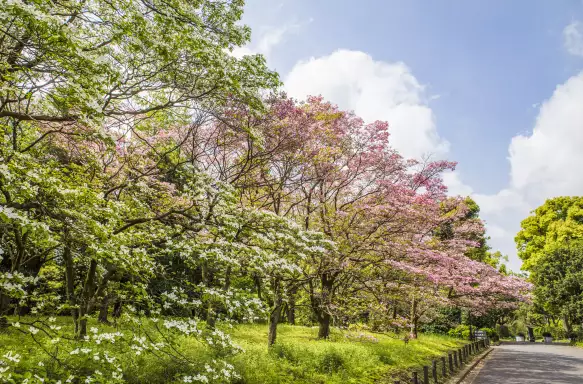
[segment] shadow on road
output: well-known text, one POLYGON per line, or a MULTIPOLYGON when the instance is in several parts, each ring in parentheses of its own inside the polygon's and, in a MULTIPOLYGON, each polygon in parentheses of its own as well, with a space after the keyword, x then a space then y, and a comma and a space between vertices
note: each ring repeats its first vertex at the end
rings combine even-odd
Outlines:
POLYGON ((583 357, 571 357, 560 354, 539 352, 531 352, 501 349, 496 351, 484 366, 475 380, 473 384, 495 384, 506 383, 510 384, 519 383, 550 383, 579 384, 583 383, 583 357))

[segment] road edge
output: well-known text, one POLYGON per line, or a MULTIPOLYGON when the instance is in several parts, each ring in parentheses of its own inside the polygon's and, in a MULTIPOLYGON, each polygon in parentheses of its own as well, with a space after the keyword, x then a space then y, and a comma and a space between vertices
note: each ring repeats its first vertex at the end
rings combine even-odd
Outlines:
POLYGON ((461 384, 466 377, 467 377, 469 373, 473 371, 475 367, 487 357, 490 353, 494 351, 494 348, 490 347, 479 355, 473 360, 471 365, 467 367, 463 370, 455 377, 450 380, 448 384, 461 384))

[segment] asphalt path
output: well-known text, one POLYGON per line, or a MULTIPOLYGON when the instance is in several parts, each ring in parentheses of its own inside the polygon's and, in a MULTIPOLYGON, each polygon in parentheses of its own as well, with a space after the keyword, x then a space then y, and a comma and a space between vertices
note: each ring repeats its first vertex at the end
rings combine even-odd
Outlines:
POLYGON ((540 343, 526 343, 521 345, 502 345, 498 347, 481 363, 468 382, 475 384, 531 384, 535 383, 546 384, 550 383, 567 384, 583 384, 583 349, 575 347, 559 345, 547 345, 540 343))

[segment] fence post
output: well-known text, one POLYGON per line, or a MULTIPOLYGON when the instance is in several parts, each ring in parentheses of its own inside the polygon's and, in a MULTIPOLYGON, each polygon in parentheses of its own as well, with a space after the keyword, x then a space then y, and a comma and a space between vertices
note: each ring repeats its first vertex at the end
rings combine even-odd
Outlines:
POLYGON ((423 383, 425 384, 429 384, 429 370, 428 366, 424 366, 423 369, 423 383))
POLYGON ((446 359, 444 355, 441 359, 442 361, 442 375, 444 378, 447 374, 447 370, 446 359))
POLYGON ((453 373, 454 369, 453 364, 453 358, 451 353, 448 353, 449 367, 450 374, 453 373))
POLYGON ((432 360, 432 375, 434 383, 435 384, 437 384, 438 380, 437 379, 437 362, 436 360, 432 360))
POLYGON ((453 353, 454 365, 457 370, 458 367, 458 358, 457 351, 454 351, 453 353))
POLYGON ((419 384, 418 381, 418 377, 417 372, 413 372, 412 375, 412 384, 419 384))
POLYGON ((460 367, 462 366, 463 362, 462 349, 458 349, 457 351, 459 362, 460 367))

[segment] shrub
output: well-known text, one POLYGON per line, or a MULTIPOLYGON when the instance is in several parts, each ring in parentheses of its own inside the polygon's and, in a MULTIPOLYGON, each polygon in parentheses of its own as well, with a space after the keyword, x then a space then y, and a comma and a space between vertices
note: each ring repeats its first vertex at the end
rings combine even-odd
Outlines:
POLYGON ((498 334, 494 329, 486 327, 484 327, 479 329, 479 330, 485 332, 488 338, 493 341, 495 342, 499 341, 500 338, 498 334))
POLYGON ((470 333, 469 326, 465 325, 458 325, 458 326, 454 328, 449 330, 447 334, 452 337, 460 338, 465 339, 469 339, 470 333))
POLYGON ((552 337, 552 334, 549 332, 543 332, 542 335, 544 337, 552 337))
POLYGON ((340 353, 335 350, 327 350, 323 355, 320 362, 319 366, 319 370, 323 373, 331 374, 339 371, 343 367, 345 363, 344 358, 340 353))

